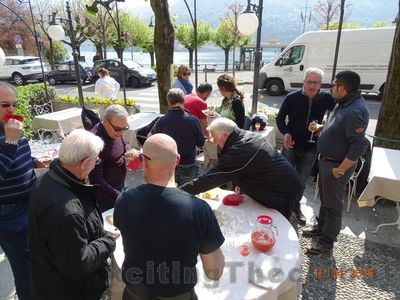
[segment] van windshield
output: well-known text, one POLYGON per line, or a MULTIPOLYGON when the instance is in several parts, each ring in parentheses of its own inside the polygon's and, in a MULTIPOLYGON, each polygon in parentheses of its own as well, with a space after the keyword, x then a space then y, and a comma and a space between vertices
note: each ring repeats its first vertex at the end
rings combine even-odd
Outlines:
POLYGON ((284 53, 281 58, 282 58, 282 65, 294 65, 300 63, 302 59, 304 54, 305 46, 303 45, 296 45, 291 48, 284 53))

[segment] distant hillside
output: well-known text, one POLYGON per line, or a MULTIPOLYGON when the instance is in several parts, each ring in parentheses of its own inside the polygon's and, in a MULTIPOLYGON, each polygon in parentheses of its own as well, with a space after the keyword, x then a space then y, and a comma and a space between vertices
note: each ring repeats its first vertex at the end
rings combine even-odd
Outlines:
MULTIPOLYGON (((289 43, 296 37, 302 33, 303 25, 300 16, 301 8, 304 12, 305 0, 264 0, 262 36, 262 41, 265 42, 270 35, 277 36, 282 43, 289 43)), ((346 3, 352 3, 352 13, 348 21, 361 24, 362 26, 369 27, 376 21, 392 22, 395 17, 398 9, 398 4, 396 0, 347 0, 346 3)), ((197 0, 197 18, 209 22, 214 29, 220 22, 227 10, 228 6, 234 2, 233 0, 197 0)), ((183 0, 171 1, 171 14, 177 15, 177 23, 184 22, 190 22, 190 18, 186 7, 183 0)), ((152 12, 149 4, 145 9, 141 9, 140 13, 132 11, 133 15, 139 15, 144 19, 150 19, 152 12)), ((306 26, 306 30, 316 30, 316 27, 312 24, 306 26)), ((309 0, 308 5, 313 6, 318 0, 309 0)), ((193 5, 193 0, 186 0, 191 8, 193 5)), ((245 6, 248 2, 245 0, 239 1, 245 6)), ((258 4, 258 0, 252 0, 252 3, 258 4)))

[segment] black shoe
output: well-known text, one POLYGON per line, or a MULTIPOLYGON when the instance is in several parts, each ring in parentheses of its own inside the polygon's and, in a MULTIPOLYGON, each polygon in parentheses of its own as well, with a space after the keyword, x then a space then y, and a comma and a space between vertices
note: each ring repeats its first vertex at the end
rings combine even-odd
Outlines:
POLYGON ((322 243, 319 241, 315 241, 317 242, 313 242, 311 246, 307 246, 306 249, 306 254, 318 255, 321 254, 331 252, 334 246, 326 243, 322 243))
POLYGON ((292 213, 292 218, 300 225, 305 225, 306 223, 306 217, 302 214, 301 210, 297 211, 295 209, 292 213))
POLYGON ((321 232, 319 227, 318 224, 316 225, 309 226, 303 229, 302 230, 302 235, 305 237, 315 237, 321 235, 321 232))

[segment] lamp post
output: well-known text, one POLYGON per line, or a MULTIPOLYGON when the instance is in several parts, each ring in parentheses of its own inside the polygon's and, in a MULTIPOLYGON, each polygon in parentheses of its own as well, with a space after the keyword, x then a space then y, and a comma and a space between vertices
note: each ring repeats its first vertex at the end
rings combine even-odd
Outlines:
POLYGON ((261 46, 260 48, 261 40, 262 19, 263 5, 263 0, 259 0, 259 4, 258 5, 250 3, 250 0, 248 0, 247 7, 243 14, 240 15, 237 22, 238 30, 244 35, 252 35, 257 29, 256 43, 256 47, 254 53, 254 74, 253 89, 252 108, 251 112, 253 114, 257 112, 258 92, 258 87, 259 71, 262 55, 261 46))
POLYGON ((108 13, 117 31, 118 39, 118 51, 121 53, 118 53, 120 57, 121 69, 120 74, 123 92, 124 100, 124 104, 125 108, 127 108, 126 97, 126 87, 125 74, 125 70, 123 62, 123 53, 122 48, 121 33, 119 17, 118 2, 125 2, 125 0, 109 0, 103 1, 99 0, 95 0, 92 4, 93 5, 86 5, 86 9, 91 12, 97 13, 99 11, 98 10, 97 6, 100 5, 104 7, 108 13), (111 9, 110 4, 114 2, 115 2, 116 14, 116 20, 114 20, 114 19, 110 12, 111 9))
MULTIPOLYGON (((23 18, 16 12, 2 2, 0 2, 0 6, 1 5, 6 8, 14 14, 17 18, 23 22, 34 37, 40 63, 41 66, 42 78, 45 90, 46 97, 48 102, 50 101, 46 82, 46 76, 44 70, 42 58, 39 44, 38 37, 35 24, 32 8, 30 0, 27 1, 29 2, 25 2, 18 0, 18 2, 22 4, 24 3, 28 3, 29 5, 31 17, 32 19, 33 31, 23 18)), ((2 64, 0 60, 0 65, 4 64, 4 60, 2 64)), ((3 54, 4 56, 4 51, 3 54)))
POLYGON ((76 43, 75 39, 73 26, 70 6, 68 0, 66 3, 66 9, 68 20, 60 17, 55 17, 54 13, 53 15, 52 25, 49 26, 48 31, 49 36, 55 41, 59 41, 63 39, 65 35, 64 29, 59 25, 55 24, 56 19, 68 25, 70 33, 70 38, 72 50, 73 58, 75 69, 75 73, 77 84, 80 107, 84 107, 84 99, 83 95, 81 78, 80 73, 79 54, 76 48, 76 43))
POLYGON ((184 0, 186 6, 188 10, 192 23, 194 30, 194 41, 195 67, 195 86, 197 89, 198 83, 198 76, 197 49, 198 36, 197 31, 197 15, 196 0, 193 0, 194 4, 193 11, 194 15, 192 15, 192 13, 188 5, 186 0, 184 0))

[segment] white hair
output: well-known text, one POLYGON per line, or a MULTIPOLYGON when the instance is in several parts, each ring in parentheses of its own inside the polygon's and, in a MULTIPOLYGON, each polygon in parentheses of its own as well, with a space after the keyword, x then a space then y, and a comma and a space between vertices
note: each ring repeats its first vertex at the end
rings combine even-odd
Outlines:
POLYGON ((307 68, 304 73, 303 77, 303 81, 305 81, 308 75, 311 74, 315 74, 320 76, 321 81, 323 81, 324 75, 324 71, 318 68, 314 67, 309 67, 311 68, 307 68))
POLYGON ((90 132, 83 129, 75 129, 64 139, 60 147, 59 152, 59 158, 61 162, 69 165, 73 165, 89 157, 97 157, 104 146, 103 140, 99 137, 90 132))
POLYGON ((105 119, 111 121, 111 119, 115 117, 115 118, 119 119, 126 118, 128 117, 128 113, 126 109, 122 106, 117 104, 113 104, 113 105, 108 106, 105 111, 104 114, 105 119))
POLYGON ((230 135, 234 130, 237 126, 235 122, 231 120, 226 118, 221 117, 216 119, 207 127, 207 131, 212 132, 219 137, 223 135, 224 133, 228 135, 230 135))

